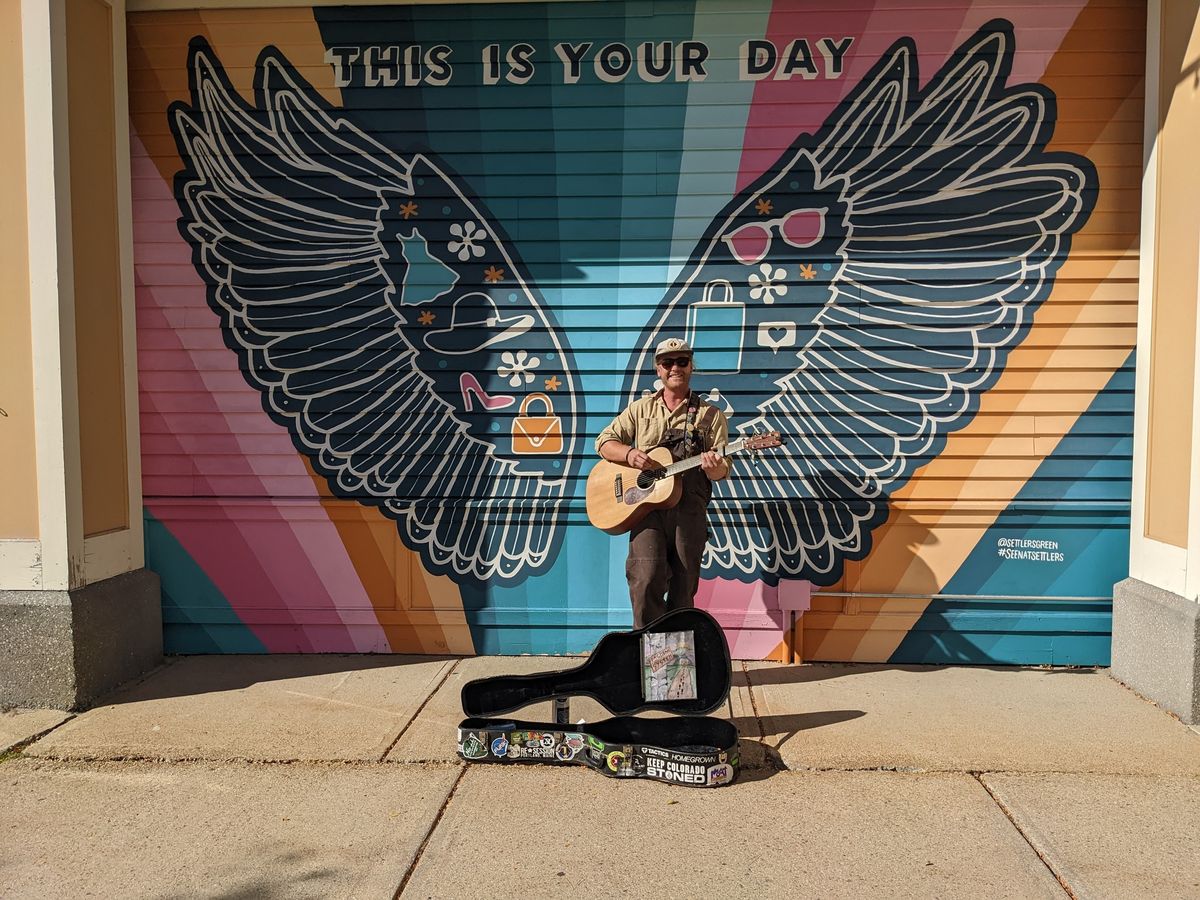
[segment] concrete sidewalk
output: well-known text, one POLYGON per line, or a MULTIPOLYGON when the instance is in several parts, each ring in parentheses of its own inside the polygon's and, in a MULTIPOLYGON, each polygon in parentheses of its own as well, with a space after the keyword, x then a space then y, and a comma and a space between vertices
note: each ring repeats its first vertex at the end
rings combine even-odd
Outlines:
MULTIPOLYGON (((81 716, 31 710, 0 713, 0 861, 0 894, 16 897, 478 897, 482 896, 783 897, 941 896, 968 897, 1200 897, 1200 735, 1097 671, 735 663, 733 691, 725 711, 742 733, 745 770, 733 786, 703 791, 642 780, 614 781, 582 768, 463 765, 453 753, 461 684, 483 675, 571 666, 579 660, 550 658, 274 657, 180 657, 81 716)), ((573 719, 607 716, 593 703, 573 702, 573 719)), ((549 703, 520 712, 523 719, 551 721, 549 703)))

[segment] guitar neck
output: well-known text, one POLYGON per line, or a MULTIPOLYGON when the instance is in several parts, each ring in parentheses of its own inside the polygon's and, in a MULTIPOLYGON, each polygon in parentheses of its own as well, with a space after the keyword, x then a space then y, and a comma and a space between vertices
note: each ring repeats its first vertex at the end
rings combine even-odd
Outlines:
MULTIPOLYGON (((701 454, 674 463, 662 469, 662 477, 673 476, 697 467, 701 465, 701 454)), ((746 439, 741 438, 713 451, 724 459, 745 448, 746 439)))

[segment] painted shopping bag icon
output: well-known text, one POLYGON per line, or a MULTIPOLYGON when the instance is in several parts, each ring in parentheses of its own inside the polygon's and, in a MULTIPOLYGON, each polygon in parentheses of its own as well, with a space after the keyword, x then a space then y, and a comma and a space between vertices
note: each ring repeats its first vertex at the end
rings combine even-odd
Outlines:
POLYGON ((524 398, 519 409, 519 415, 514 418, 512 432, 512 452, 517 455, 545 455, 561 453, 563 449, 563 439, 561 418, 555 415, 551 398, 546 393, 531 393, 524 398), (528 409, 533 401, 540 401, 545 407, 545 415, 539 416, 530 415, 528 409))
POLYGON ((745 311, 744 303, 733 301, 733 290, 731 284, 722 278, 707 283, 702 300, 689 305, 687 312, 687 338, 706 374, 735 374, 740 372, 745 311))

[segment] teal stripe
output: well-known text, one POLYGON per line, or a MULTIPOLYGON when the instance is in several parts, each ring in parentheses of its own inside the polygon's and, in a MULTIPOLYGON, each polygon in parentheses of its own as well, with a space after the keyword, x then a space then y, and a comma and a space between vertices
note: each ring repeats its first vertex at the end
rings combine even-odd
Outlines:
POLYGON ((143 510, 146 565, 159 576, 161 582, 164 635, 164 652, 168 654, 218 653, 266 653, 266 647, 240 619, 227 599, 166 526, 148 511, 143 510))
MULTIPOLYGON (((710 58, 708 80, 688 83, 682 148, 677 183, 669 188, 675 192, 674 227, 669 255, 670 265, 663 284, 671 284, 677 278, 708 224, 735 193, 744 146, 743 140, 756 82, 738 82, 738 60, 710 58)), ((693 31, 694 39, 716 46, 726 36, 735 15, 740 35, 756 36, 765 34, 770 13, 769 4, 745 7, 734 0, 698 0, 693 31)))
MULTIPOLYGON (((1134 359, 1132 353, 1071 429, 982 538, 944 589, 945 594, 1043 596, 1048 597, 1110 597, 1113 584, 1127 575, 1134 359), (1065 558, 1062 563, 1013 561, 999 557, 997 540, 1003 536, 1056 541, 1065 558)), ((1067 602, 1049 599, 1028 602, 976 600, 933 601, 890 657, 891 663, 967 663, 1109 665, 1112 602, 1067 602)))

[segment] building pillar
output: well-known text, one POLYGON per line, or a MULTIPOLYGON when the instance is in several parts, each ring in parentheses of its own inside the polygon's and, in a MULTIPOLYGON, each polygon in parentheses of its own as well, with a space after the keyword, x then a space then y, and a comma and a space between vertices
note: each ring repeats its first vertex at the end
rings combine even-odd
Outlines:
POLYGON ((160 592, 157 577, 144 569, 137 404, 124 3, 120 0, 22 0, 0 6, 1 92, 17 126, 0 138, 0 196, 4 211, 0 248, 7 277, 0 304, 5 323, 0 345, 0 456, 6 463, 0 477, 0 705, 79 707, 162 660, 160 592))
POLYGON ((1195 382, 1200 369, 1197 308, 1200 276, 1200 170, 1195 161, 1200 138, 1200 0, 1151 0, 1148 6, 1145 159, 1143 174, 1142 221, 1131 528, 1130 578, 1114 586, 1112 675, 1190 724, 1200 722, 1200 393, 1195 382))

